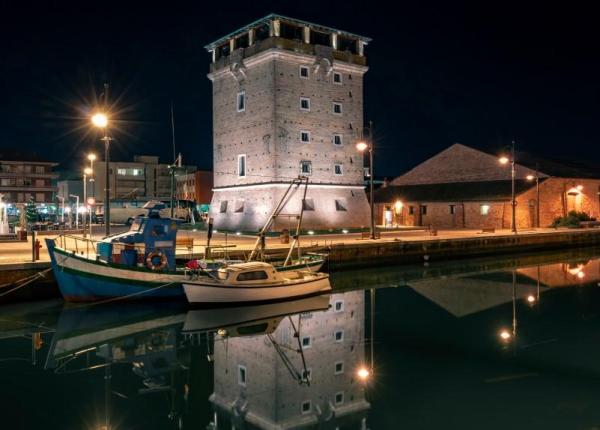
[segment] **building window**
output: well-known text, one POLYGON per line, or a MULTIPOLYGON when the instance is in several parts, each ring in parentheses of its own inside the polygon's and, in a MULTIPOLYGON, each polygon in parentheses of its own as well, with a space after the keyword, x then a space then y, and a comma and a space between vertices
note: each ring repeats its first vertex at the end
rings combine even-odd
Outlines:
POLYGON ((127 169, 123 169, 119 168, 118 170, 117 168, 117 175, 123 176, 127 175, 127 169))
POLYGON ((456 213, 456 209, 455 205, 449 205, 449 213, 453 215, 456 213))
POLYGON ((241 112, 245 111, 245 91, 241 91, 237 93, 237 112, 241 112))
POLYGON ((307 401, 302 402, 301 407, 301 413, 303 414, 307 414, 311 412, 311 401, 309 400, 305 400, 307 401))
POLYGON ((220 202, 220 213, 225 213, 227 212, 228 202, 229 201, 225 200, 220 202))
POLYGON ((240 154, 242 155, 238 155, 238 177, 245 177, 246 175, 246 155, 244 154, 240 154))
POLYGON ((340 343, 343 342, 344 336, 344 331, 342 330, 336 330, 334 333, 334 339, 336 343, 340 343))
POLYGON ((333 141, 334 145, 339 146, 341 146, 343 142, 343 138, 341 134, 334 134, 333 137, 333 141))
POLYGON ((314 202, 313 199, 304 199, 302 204, 304 212, 305 211, 313 211, 315 210, 314 206, 314 202))
POLYGON ((341 115, 342 113, 342 103, 337 102, 333 102, 333 113, 337 115, 341 115))
POLYGON ((369 167, 363 167, 363 176, 366 177, 370 177, 370 171, 369 167))
POLYGON ((409 206, 409 215, 414 215, 414 206, 409 206))
POLYGON ((308 131, 301 131, 300 133, 301 137, 301 141, 304 143, 306 143, 310 142, 310 132, 308 131))
POLYGON ((334 174, 339 176, 342 175, 343 175, 343 165, 338 163, 334 164, 334 174))
POLYGON ((336 211, 347 211, 346 204, 346 202, 345 201, 340 199, 336 199, 335 202, 336 211))
POLYGON ((344 301, 342 300, 338 300, 334 302, 334 311, 337 312, 343 312, 344 308, 344 301))
POLYGON ((36 202, 41 203, 45 202, 45 197, 44 193, 36 193, 36 202))
POLYGON ((303 175, 311 175, 312 173, 312 165, 311 161, 308 161, 304 160, 300 162, 300 173, 303 175))
POLYGON ((242 386, 246 386, 246 378, 247 374, 246 367, 241 365, 238 365, 238 384, 242 386))
POLYGON ((45 169, 44 166, 36 166, 35 169, 35 173, 40 174, 41 174, 45 173, 45 169))
POLYGON ((341 85, 342 83, 342 74, 338 72, 334 72, 333 75, 333 82, 336 84, 341 85))
POLYGON ((303 348, 303 349, 307 349, 311 347, 312 345, 312 340, 310 336, 303 336, 301 340, 301 344, 303 348))
POLYGON ((304 97, 300 97, 300 110, 305 111, 310 111, 310 98, 304 97))
POLYGON ((421 215, 426 215, 427 213, 427 206, 425 205, 421 206, 420 207, 420 211, 421 215))
POLYGON ((484 205, 480 205, 480 214, 485 216, 489 214, 490 206, 486 204, 482 204, 484 205))
POLYGON ((344 393, 342 392, 337 392, 335 395, 335 403, 336 405, 340 405, 343 404, 344 400, 344 393))
POLYGON ((244 209, 244 200, 242 199, 240 199, 235 201, 235 205, 234 212, 237 213, 243 213, 244 209))
POLYGON ((300 77, 306 79, 310 78, 309 77, 309 67, 305 66, 300 66, 300 77))
POLYGON ((342 361, 337 361, 339 362, 335 362, 334 366, 335 368, 334 374, 339 375, 337 374, 342 374, 344 371, 344 362, 342 361))

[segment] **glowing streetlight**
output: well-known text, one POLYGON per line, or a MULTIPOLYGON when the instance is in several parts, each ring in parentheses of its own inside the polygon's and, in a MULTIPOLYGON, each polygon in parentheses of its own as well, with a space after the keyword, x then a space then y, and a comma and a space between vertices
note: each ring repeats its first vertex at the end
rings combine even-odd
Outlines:
POLYGON ((108 124, 108 118, 105 114, 101 113, 95 113, 91 118, 93 125, 99 128, 106 128, 108 124))
POLYGON ((581 272, 578 272, 576 276, 580 279, 581 279, 585 278, 585 273, 583 271, 579 271, 581 272))
POLYGON ((357 371, 357 375, 362 381, 366 381, 370 377, 371 373, 368 368, 364 367, 360 367, 357 371))
POLYGON ((502 330, 499 335, 500 337, 503 341, 508 341, 510 340, 512 336, 510 332, 507 330, 502 330))
POLYGON ((360 152, 364 152, 370 146, 366 143, 361 141, 356 144, 357 151, 358 149, 360 152))
POLYGON ((95 161, 97 158, 96 154, 92 153, 90 153, 89 155, 88 153, 87 159, 91 162, 95 161))
POLYGON ((533 295, 528 295, 526 299, 527 299, 527 302, 531 304, 535 303, 536 299, 533 295))
POLYGON ((509 159, 509 158, 505 156, 501 156, 498 161, 499 161, 499 163, 503 165, 508 164, 510 160, 509 159))

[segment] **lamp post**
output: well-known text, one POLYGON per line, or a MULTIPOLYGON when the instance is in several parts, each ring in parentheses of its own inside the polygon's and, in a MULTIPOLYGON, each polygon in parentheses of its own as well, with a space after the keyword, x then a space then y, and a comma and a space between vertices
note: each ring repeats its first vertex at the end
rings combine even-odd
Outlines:
POLYGON ((536 228, 540 228, 540 199, 539 176, 538 165, 536 162, 535 175, 527 175, 526 179, 530 181, 535 180, 536 186, 536 228))
MULTIPOLYGON (((86 208, 86 210, 83 214, 82 219, 84 230, 83 236, 85 237, 86 235, 86 229, 85 231, 86 224, 88 204, 87 201, 87 184, 88 174, 90 177, 92 173, 92 169, 88 167, 84 169, 83 180, 83 198, 84 208, 86 208)), ((91 224, 91 218, 90 220, 90 226, 91 224)))
POLYGON ((76 199, 76 211, 75 209, 76 230, 78 229, 79 211, 79 195, 76 195, 70 194, 70 197, 72 197, 76 199))
POLYGON ((516 234, 517 233, 516 220, 516 208, 515 185, 516 174, 515 167, 515 143, 514 139, 511 143, 511 157, 503 156, 498 159, 501 164, 511 164, 511 198, 512 214, 511 231, 516 234))
POLYGON ((110 174, 109 165, 110 161, 109 152, 110 142, 111 138, 108 135, 108 119, 106 115, 102 113, 96 113, 92 118, 92 123, 97 127, 104 131, 104 137, 100 140, 104 141, 105 147, 105 186, 104 209, 104 219, 106 236, 110 235, 110 181, 109 172, 110 174))
POLYGON ((374 176, 373 155, 374 151, 373 132, 373 124, 370 120, 368 130, 369 130, 368 139, 361 138, 356 144, 356 148, 361 152, 368 150, 369 154, 369 173, 370 203, 370 233, 371 239, 375 239, 375 227, 374 204, 374 176))

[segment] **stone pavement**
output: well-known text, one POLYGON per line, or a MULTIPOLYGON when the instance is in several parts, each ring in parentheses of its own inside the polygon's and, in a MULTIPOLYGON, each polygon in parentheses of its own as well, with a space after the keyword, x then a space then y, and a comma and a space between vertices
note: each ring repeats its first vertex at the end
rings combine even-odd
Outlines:
MULTIPOLYGON (((458 229, 450 230, 437 230, 437 236, 433 236, 426 230, 416 230, 412 228, 407 230, 393 231, 381 230, 380 239, 363 239, 360 233, 318 235, 306 235, 301 237, 301 243, 302 247, 365 243, 383 243, 393 241, 425 241, 475 238, 512 235, 509 229, 497 230, 493 233, 483 233, 479 230, 458 229)), ((5 264, 23 263, 31 261, 31 236, 28 236, 28 242, 0 242, 0 265, 5 264)), ((244 235, 226 234, 218 232, 213 235, 211 245, 235 245, 231 250, 240 251, 250 251, 255 243, 257 237, 244 235)), ((203 253, 206 242, 206 231, 199 231, 181 230, 178 234, 178 238, 193 238, 194 244, 193 253, 203 253)), ((548 229, 534 229, 518 231, 518 235, 540 235, 556 233, 561 230, 546 228, 548 229)), ((288 248, 290 244, 282 244, 278 237, 271 237, 266 240, 267 249, 283 249, 288 248)), ((40 254, 40 261, 50 261, 43 239, 50 236, 39 236, 42 246, 40 254)), ((94 240, 103 237, 104 228, 98 225, 94 230, 94 240)), ((177 251, 178 256, 189 254, 189 250, 182 245, 177 251)), ((127 227, 117 226, 112 229, 113 233, 125 231, 127 227)))

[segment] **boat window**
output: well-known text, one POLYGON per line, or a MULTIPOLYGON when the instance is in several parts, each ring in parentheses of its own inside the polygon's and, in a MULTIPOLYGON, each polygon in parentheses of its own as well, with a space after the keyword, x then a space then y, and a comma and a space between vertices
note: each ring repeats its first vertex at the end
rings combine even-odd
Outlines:
POLYGON ((261 280, 268 279, 268 276, 266 272, 261 270, 262 271, 253 271, 241 273, 237 276, 237 281, 246 281, 261 280))

